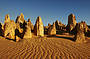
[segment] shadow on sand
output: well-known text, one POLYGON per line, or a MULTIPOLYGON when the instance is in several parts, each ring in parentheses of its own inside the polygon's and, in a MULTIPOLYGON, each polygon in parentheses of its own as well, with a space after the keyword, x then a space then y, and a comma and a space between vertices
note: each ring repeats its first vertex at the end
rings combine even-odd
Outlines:
POLYGON ((69 37, 59 36, 54 35, 50 35, 46 37, 51 37, 60 38, 69 39, 67 40, 75 41, 74 38, 69 37))
POLYGON ((15 42, 16 42, 16 39, 5 38, 5 39, 12 40, 15 42))

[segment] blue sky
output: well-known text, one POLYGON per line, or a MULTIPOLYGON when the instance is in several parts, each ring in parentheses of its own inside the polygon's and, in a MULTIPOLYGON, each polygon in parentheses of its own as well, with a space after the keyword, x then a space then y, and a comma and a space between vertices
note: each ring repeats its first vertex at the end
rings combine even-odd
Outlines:
POLYGON ((78 22, 82 21, 86 21, 86 23, 90 25, 90 0, 0 0, 0 22, 3 22, 4 20, 4 18, 6 14, 10 14, 10 18, 14 20, 15 20, 18 15, 20 15, 20 13, 23 13, 25 17, 25 19, 26 21, 29 17, 34 25, 36 21, 36 18, 39 16, 41 16, 42 20, 44 25, 48 25, 46 24, 51 23, 51 25, 54 21, 58 20, 62 22, 63 24, 67 24, 68 22, 68 15, 71 13, 75 14, 76 18, 77 23, 78 22))

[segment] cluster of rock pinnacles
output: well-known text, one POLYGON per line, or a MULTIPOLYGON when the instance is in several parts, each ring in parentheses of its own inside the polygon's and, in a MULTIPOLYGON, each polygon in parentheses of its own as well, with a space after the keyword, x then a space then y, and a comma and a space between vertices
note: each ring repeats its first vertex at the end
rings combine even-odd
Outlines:
POLYGON ((85 34, 83 33, 87 32, 88 28, 87 24, 83 21, 79 23, 76 22, 76 18, 75 18, 74 14, 70 14, 68 17, 68 22, 67 26, 61 23, 60 21, 56 20, 56 22, 53 22, 52 26, 49 22, 48 26, 44 26, 42 20, 40 16, 38 16, 36 21, 35 26, 32 24, 30 19, 27 20, 29 21, 24 20, 24 16, 21 12, 21 15, 17 17, 16 21, 14 23, 14 20, 10 20, 10 18, 8 14, 5 16, 5 19, 4 24, 0 23, 0 36, 2 36, 6 38, 11 39, 15 41, 20 41, 21 39, 28 38, 32 38, 32 33, 33 33, 37 36, 41 36, 42 37, 45 35, 43 34, 52 35, 56 35, 58 31, 58 30, 65 31, 70 32, 68 33, 73 33, 75 35, 74 39, 75 41, 80 43, 81 42, 86 42, 85 38, 85 34))

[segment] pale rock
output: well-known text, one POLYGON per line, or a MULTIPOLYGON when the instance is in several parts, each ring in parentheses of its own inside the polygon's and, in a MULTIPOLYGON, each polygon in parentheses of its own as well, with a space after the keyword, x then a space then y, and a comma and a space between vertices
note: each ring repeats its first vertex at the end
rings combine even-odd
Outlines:
POLYGON ((53 25, 48 28, 48 35, 56 35, 56 30, 55 23, 53 23, 53 25))
POLYGON ((10 17, 8 13, 5 17, 5 19, 4 23, 12 21, 10 19, 10 17))
POLYGON ((31 28, 27 25, 26 24, 26 28, 25 33, 23 38, 32 38, 31 28))
POLYGON ((44 28, 42 20, 40 16, 39 17, 38 16, 34 27, 34 31, 35 35, 40 36, 44 36, 44 28))
POLYGON ((34 28, 33 24, 32 24, 30 19, 28 19, 28 26, 32 29, 30 30, 34 30, 34 28))
POLYGON ((16 25, 14 21, 12 19, 10 22, 6 22, 4 25, 4 37, 11 39, 15 39, 15 33, 16 25))
POLYGON ((86 42, 85 37, 84 31, 84 27, 82 23, 77 23, 76 28, 76 32, 75 37, 74 37, 76 42, 79 43, 81 43, 86 42))

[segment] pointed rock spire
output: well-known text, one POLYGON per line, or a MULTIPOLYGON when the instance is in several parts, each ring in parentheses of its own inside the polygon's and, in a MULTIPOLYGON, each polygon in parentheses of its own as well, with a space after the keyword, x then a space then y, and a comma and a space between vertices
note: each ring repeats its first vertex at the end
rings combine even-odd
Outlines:
POLYGON ((3 23, 10 22, 10 18, 8 13, 5 17, 5 22, 3 23))
POLYGON ((74 14, 70 14, 68 17, 68 24, 73 24, 75 27, 76 23, 76 19, 74 14))
POLYGON ((40 36, 44 36, 44 28, 42 20, 40 16, 38 16, 35 24, 34 31, 35 35, 40 36))
POLYGON ((24 22, 25 22, 23 13, 21 13, 20 16, 18 16, 16 20, 16 23, 17 31, 18 29, 20 33, 22 33, 24 29, 23 29, 25 25, 24 26, 24 22))
POLYGON ((24 23, 24 16, 22 12, 20 15, 20 16, 17 17, 16 22, 17 23, 24 23))
POLYGON ((81 43, 86 42, 85 37, 84 31, 84 27, 82 23, 77 23, 76 28, 76 32, 75 37, 74 37, 76 42, 79 43, 81 43))
POLYGON ((52 24, 48 23, 48 27, 52 26, 50 25, 52 24))
POLYGON ((54 21, 53 25, 48 28, 48 35, 56 35, 56 30, 55 23, 54 21))
POLYGON ((27 24, 26 27, 25 33, 23 38, 31 38, 32 36, 31 29, 27 24))
POLYGON ((16 25, 14 21, 12 19, 10 22, 6 22, 4 25, 4 37, 11 39, 15 39, 15 33, 16 25))
POLYGON ((33 24, 32 24, 30 19, 28 19, 28 26, 32 29, 30 30, 34 30, 34 28, 33 24))
POLYGON ((76 25, 76 19, 74 14, 70 14, 68 17, 68 21, 67 30, 69 31, 73 30, 73 29, 76 25))

